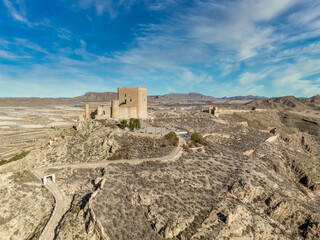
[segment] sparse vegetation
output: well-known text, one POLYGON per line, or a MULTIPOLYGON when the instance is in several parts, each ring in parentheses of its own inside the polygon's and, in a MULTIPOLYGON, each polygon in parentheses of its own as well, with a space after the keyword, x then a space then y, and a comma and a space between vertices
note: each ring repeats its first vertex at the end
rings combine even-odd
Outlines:
POLYGON ((121 121, 119 125, 118 125, 121 129, 125 129, 127 126, 132 132, 135 129, 139 129, 141 128, 141 124, 140 119, 131 118, 129 122, 129 124, 127 120, 125 120, 125 119, 121 121))
POLYGON ((103 126, 107 127, 111 127, 110 128, 114 129, 118 126, 114 123, 112 122, 107 121, 109 120, 104 119, 100 119, 96 121, 100 122, 103 126))
POLYGON ((170 153, 173 149, 172 143, 163 138, 159 139, 147 137, 135 136, 130 135, 125 138, 116 136, 115 139, 119 144, 119 148, 112 155, 107 158, 110 160, 129 159, 148 158, 161 157, 166 155, 170 153))
POLYGON ((13 157, 8 160, 1 160, 0 162, 0 166, 4 165, 5 164, 19 160, 25 157, 28 153, 29 152, 23 152, 19 154, 17 154, 17 155, 13 157))

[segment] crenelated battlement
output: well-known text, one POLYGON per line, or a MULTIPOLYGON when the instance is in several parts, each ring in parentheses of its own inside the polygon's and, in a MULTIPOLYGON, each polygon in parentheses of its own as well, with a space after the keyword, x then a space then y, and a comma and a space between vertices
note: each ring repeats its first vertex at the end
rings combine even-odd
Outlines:
POLYGON ((147 89, 147 87, 143 86, 130 86, 128 87, 118 87, 118 89, 122 89, 127 88, 132 89, 136 89, 140 88, 147 89))

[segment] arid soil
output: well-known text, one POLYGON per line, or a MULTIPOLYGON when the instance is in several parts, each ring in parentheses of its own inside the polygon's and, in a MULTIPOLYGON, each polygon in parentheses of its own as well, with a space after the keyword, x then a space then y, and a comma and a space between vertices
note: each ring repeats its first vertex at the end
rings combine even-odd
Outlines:
POLYGON ((49 137, 55 135, 61 131, 61 129, 68 128, 74 124, 79 120, 79 116, 83 114, 83 108, 64 106, 52 106, 50 107, 0 107, 0 160, 7 159, 21 152, 28 152, 49 137))
POLYGON ((183 154, 178 160, 165 163, 150 161, 135 165, 116 162, 120 157, 126 159, 146 158, 164 156, 171 152, 174 146, 162 139, 132 135, 111 124, 99 121, 81 122, 75 127, 63 131, 43 143, 41 147, 33 151, 24 159, 0 167, 1 184, 1 194, 10 201, 1 206, 0 234, 6 234, 7 239, 30 239, 31 234, 38 233, 52 210, 52 197, 35 177, 18 177, 18 172, 25 173, 31 168, 73 163, 92 162, 114 159, 113 163, 104 168, 86 169, 76 169, 68 168, 48 170, 48 174, 55 173, 58 187, 63 191, 70 203, 70 207, 64 215, 56 229, 56 239, 178 239, 182 240, 191 239, 320 239, 320 118, 284 111, 266 110, 226 113, 217 118, 210 114, 197 111, 157 111, 150 113, 154 118, 150 123, 157 126, 172 126, 189 132, 184 136, 188 142, 191 134, 197 132, 209 142, 208 146, 184 147, 183 154), (21 185, 33 186, 31 191, 17 199, 15 195, 21 185), (41 210, 30 204, 36 196, 41 210), (14 224, 25 226, 17 232, 15 228, 9 231, 14 224), (19 210, 19 217, 16 216, 15 206, 25 206, 19 210), (25 219, 34 224, 28 226, 25 219), (2 191, 4 183, 8 190, 2 191))
POLYGON ((2 171, 0 173, 0 225, 0 239, 6 240, 13 239, 19 240, 20 239, 38 239, 50 215, 53 208, 54 200, 52 195, 32 173, 28 170, 10 172, 2 171))

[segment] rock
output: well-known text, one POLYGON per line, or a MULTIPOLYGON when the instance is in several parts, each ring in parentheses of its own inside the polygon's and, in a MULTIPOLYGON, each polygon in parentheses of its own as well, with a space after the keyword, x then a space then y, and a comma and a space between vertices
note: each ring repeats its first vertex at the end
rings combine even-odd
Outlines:
POLYGON ((272 128, 269 132, 275 135, 276 133, 276 128, 272 128))
POLYGON ((254 151, 253 149, 249 150, 248 150, 244 152, 243 151, 243 155, 247 156, 251 156, 254 151))
POLYGON ((306 219, 305 223, 300 226, 299 229, 302 231, 301 234, 304 238, 305 239, 311 240, 314 239, 319 239, 320 237, 320 226, 319 222, 314 220, 311 215, 306 219))
POLYGON ((246 127, 248 127, 248 122, 246 121, 242 121, 244 122, 240 122, 240 124, 246 127))
POLYGON ((228 188, 229 193, 241 200, 243 202, 252 202, 255 196, 255 193, 252 185, 248 182, 244 181, 241 179, 240 179, 228 188))
POLYGON ((184 220, 172 221, 168 221, 168 223, 161 229, 159 233, 166 239, 170 239, 177 236, 194 220, 194 217, 190 217, 189 219, 184 220))
POLYGON ((278 136, 278 135, 270 137, 264 142, 273 143, 277 140, 278 136))
POLYGON ((244 231, 246 231, 247 227, 248 226, 252 226, 253 218, 251 214, 244 206, 240 205, 238 205, 234 211, 230 212, 227 218, 226 223, 229 229, 233 236, 237 236, 239 237, 243 235, 244 231))

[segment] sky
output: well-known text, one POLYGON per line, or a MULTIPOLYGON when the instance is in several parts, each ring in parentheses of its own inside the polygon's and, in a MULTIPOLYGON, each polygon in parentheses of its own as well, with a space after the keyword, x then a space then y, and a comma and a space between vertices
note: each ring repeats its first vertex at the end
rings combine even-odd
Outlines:
POLYGON ((218 1, 138 0, 0 0, 0 97, 71 97, 78 96, 90 91, 97 92, 117 91, 117 86, 147 86, 149 95, 196 92, 216 97, 255 95, 270 97, 293 95, 300 97, 309 97, 320 93, 320 0, 222 0, 218 1))

